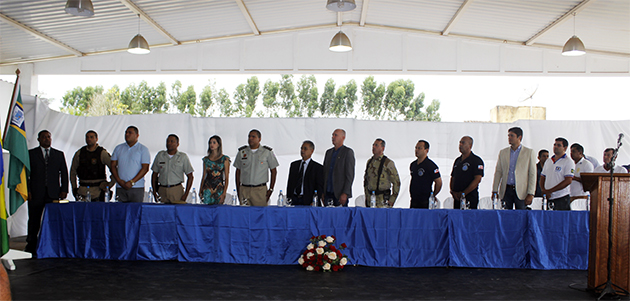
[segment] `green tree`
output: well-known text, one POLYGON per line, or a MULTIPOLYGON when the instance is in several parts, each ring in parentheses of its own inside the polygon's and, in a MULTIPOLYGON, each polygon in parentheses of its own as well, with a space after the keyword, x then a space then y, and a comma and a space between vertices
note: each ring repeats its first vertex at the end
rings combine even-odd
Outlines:
POLYGON ((155 88, 149 86, 147 82, 143 80, 137 87, 135 95, 136 96, 135 101, 136 105, 135 108, 138 113, 163 113, 168 110, 168 106, 166 98, 166 85, 162 82, 155 88))
POLYGON ((332 109, 331 111, 332 106, 335 101, 335 81, 331 78, 326 81, 324 88, 324 91, 321 96, 320 101, 320 113, 324 116, 328 116, 332 115, 332 109))
POLYGON ((242 115, 246 117, 251 117, 255 110, 256 104, 257 99, 260 94, 260 87, 258 78, 255 76, 253 76, 247 80, 247 84, 240 84, 236 89, 234 96, 238 108, 242 115))
POLYGON ((67 92, 62 98, 62 102, 63 106, 61 110, 66 113, 80 116, 85 115, 90 105, 94 95, 101 94, 103 93, 103 87, 99 86, 93 87, 89 86, 84 89, 80 87, 77 87, 72 90, 67 92))
POLYGON ((441 117, 438 111, 439 111, 440 105, 440 101, 436 99, 434 99, 431 104, 427 107, 426 112, 426 120, 430 121, 439 122, 441 121, 441 117))
POLYGON ((136 114, 140 113, 140 106, 138 103, 139 95, 139 91, 137 87, 132 83, 122 91, 120 100, 127 108, 132 114, 136 114))
POLYGON ((312 117, 317 110, 319 105, 318 98, 319 94, 318 93, 317 84, 315 76, 311 75, 309 76, 303 75, 298 82, 297 93, 297 97, 299 101, 300 107, 301 116, 305 116, 312 117))
POLYGON ((385 83, 377 84, 373 76, 368 76, 363 82, 361 87, 362 101, 361 111, 367 115, 368 117, 372 117, 376 119, 380 119, 383 109, 383 100, 386 90, 385 83))
POLYGON ((131 113, 127 108, 120 100, 120 91, 117 85, 112 86, 105 94, 95 94, 91 102, 91 106, 88 108, 87 113, 88 116, 121 115, 124 114, 129 114, 131 113))
POLYGON ((169 100, 175 109, 176 108, 179 113, 184 113, 186 110, 186 103, 182 102, 181 98, 182 92, 182 83, 178 80, 176 80, 171 86, 171 93, 169 96, 169 100))
POLYGON ((269 117, 279 117, 276 110, 279 104, 277 101, 277 96, 280 88, 280 84, 271 80, 267 80, 264 85, 263 90, 263 105, 266 111, 266 115, 269 117))
POLYGON ((212 109, 209 113, 208 110, 213 104, 214 100, 216 97, 216 92, 215 83, 211 82, 205 86, 199 96, 199 105, 198 112, 203 118, 212 114, 212 109))
POLYGON ((185 111, 189 114, 195 116, 196 114, 196 95, 193 84, 192 86, 191 84, 181 95, 180 101, 183 105, 185 109, 183 112, 185 111))
POLYGON ((388 119, 397 120, 400 115, 405 116, 405 112, 410 103, 413 98, 414 92, 414 85, 411 80, 407 80, 399 79, 389 84, 387 90, 384 100, 384 105, 388 119))
POLYGON ((342 85, 342 86, 339 87, 335 93, 335 98, 334 96, 333 101, 330 107, 330 113, 336 117, 340 117, 341 115, 345 114, 346 110, 345 106, 346 102, 347 95, 346 91, 346 87, 342 85))
POLYGON ((297 110, 295 107, 297 103, 297 98, 295 92, 295 87, 292 80, 294 75, 283 74, 279 83, 280 83, 279 95, 281 99, 282 107, 286 112, 287 117, 294 117, 298 114, 299 110, 299 103, 297 110))
POLYGON ((355 80, 351 79, 345 86, 345 93, 346 93, 344 110, 343 112, 345 116, 347 116, 351 115, 354 111, 354 106, 357 100, 357 85, 355 80))
POLYGON ((426 114, 421 110, 424 106, 425 93, 420 93, 410 104, 408 108, 405 113, 405 120, 414 121, 419 121, 426 120, 426 114))
POLYGON ((216 102, 219 107, 219 109, 221 116, 228 117, 232 116, 234 114, 235 110, 230 100, 229 95, 226 90, 223 88, 219 90, 219 91, 216 98, 216 102))

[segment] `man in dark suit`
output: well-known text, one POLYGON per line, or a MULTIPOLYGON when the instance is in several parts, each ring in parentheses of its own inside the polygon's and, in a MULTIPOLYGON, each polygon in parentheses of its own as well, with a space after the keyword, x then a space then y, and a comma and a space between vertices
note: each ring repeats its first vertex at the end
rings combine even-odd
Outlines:
POLYGON ((325 199, 326 205, 331 199, 335 206, 348 206, 348 199, 352 197, 352 186, 355 174, 355 158, 353 150, 343 145, 346 135, 344 129, 336 129, 332 135, 332 142, 334 147, 327 150, 325 157, 324 164, 325 179, 324 183, 326 188, 325 199))
POLYGON ((297 160, 291 163, 289 173, 286 194, 288 199, 291 199, 293 205, 311 205, 315 191, 317 191, 318 199, 321 199, 324 194, 323 166, 319 163, 311 159, 315 147, 312 141, 307 140, 303 142, 300 150, 301 160, 297 160))
POLYGON ((28 207, 29 213, 27 243, 25 251, 29 252, 36 255, 37 242, 43 211, 46 204, 51 203, 55 200, 64 199, 67 197, 68 189, 68 172, 65 157, 63 152, 51 147, 52 138, 51 133, 47 130, 41 130, 38 135, 39 147, 29 150, 29 155, 31 171, 27 186, 29 190, 28 197, 28 207))

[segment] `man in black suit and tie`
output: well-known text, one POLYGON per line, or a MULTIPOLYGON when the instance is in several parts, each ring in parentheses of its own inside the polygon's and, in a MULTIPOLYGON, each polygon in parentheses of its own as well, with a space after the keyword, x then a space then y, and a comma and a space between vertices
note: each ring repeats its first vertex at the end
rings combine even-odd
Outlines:
POLYGON ((68 189, 68 172, 65 157, 63 152, 51 147, 52 138, 51 133, 47 130, 41 130, 38 135, 39 147, 29 150, 29 157, 31 170, 27 186, 29 190, 28 197, 28 207, 29 213, 27 243, 25 251, 29 252, 36 256, 36 252, 38 237, 43 211, 46 204, 51 203, 55 200, 64 199, 67 197, 68 189))
POLYGON ((288 180, 286 193, 288 199, 291 199, 293 205, 311 205, 315 191, 317 191, 318 199, 321 199, 324 193, 323 166, 311 159, 315 147, 313 141, 305 140, 301 146, 300 153, 302 160, 297 160, 291 163, 288 180))

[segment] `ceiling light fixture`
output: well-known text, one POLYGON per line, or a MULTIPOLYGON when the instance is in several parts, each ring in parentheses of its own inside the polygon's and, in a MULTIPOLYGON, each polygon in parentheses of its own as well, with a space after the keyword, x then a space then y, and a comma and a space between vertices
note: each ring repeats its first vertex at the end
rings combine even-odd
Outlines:
POLYGON ((355 0, 328 0, 326 6, 326 8, 332 11, 339 12, 343 12, 350 11, 356 8, 356 5, 355 0))
POLYGON ((90 17, 94 15, 94 9, 91 0, 68 0, 66 4, 65 9, 66 13, 76 16, 90 17))
POLYGON ((583 43, 575 34, 575 19, 576 13, 573 13, 574 18, 574 34, 565 44, 562 51, 562 55, 567 56, 580 56, 585 54, 586 52, 585 47, 583 43))
POLYGON ((128 52, 134 54, 146 54, 150 53, 150 50, 149 45, 145 38, 140 34, 140 16, 138 13, 138 33, 130 42, 128 46, 128 52))
POLYGON ((332 39, 329 48, 329 50, 336 52, 345 52, 350 51, 352 50, 352 46, 350 41, 346 34, 344 33, 340 30, 332 39))

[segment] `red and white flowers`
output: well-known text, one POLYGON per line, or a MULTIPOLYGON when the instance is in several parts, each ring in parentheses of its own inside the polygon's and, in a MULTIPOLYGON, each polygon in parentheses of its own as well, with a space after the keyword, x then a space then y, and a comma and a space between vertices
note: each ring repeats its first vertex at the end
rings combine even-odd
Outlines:
POLYGON ((320 235, 311 237, 310 242, 298 260, 298 263, 308 271, 321 271, 328 272, 341 270, 348 262, 347 256, 342 254, 341 251, 347 247, 345 243, 343 243, 337 248, 334 244, 337 239, 333 236, 320 235))

